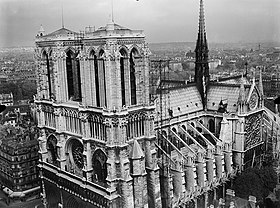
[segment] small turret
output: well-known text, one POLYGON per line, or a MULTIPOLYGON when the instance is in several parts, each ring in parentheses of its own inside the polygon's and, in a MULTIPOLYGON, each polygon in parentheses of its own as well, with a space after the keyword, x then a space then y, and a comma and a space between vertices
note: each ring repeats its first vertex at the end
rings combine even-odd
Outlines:
POLYGON ((243 73, 242 75, 240 87, 238 101, 238 111, 239 113, 243 113, 246 100, 245 97, 245 91, 244 82, 243 73))
POLYGON ((37 36, 44 36, 45 35, 45 31, 41 23, 40 28, 38 32, 37 36))
POLYGON ((260 102, 261 106, 259 107, 263 107, 264 105, 264 92, 263 88, 262 75, 262 70, 260 66, 259 82, 258 86, 260 93, 260 102))

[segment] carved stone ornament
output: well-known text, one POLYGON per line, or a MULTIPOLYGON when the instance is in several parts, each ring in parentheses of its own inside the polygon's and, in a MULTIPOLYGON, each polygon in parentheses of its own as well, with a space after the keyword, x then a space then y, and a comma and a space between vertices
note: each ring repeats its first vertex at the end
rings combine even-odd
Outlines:
POLYGON ((119 120, 120 122, 120 126, 123 127, 127 125, 128 124, 128 120, 125 116, 124 118, 120 118, 119 120))
POLYGON ((41 112, 42 110, 42 106, 41 105, 37 105, 36 110, 37 112, 41 112))
POLYGON ((61 110, 59 108, 55 108, 54 111, 54 115, 59 116, 61 114, 61 110))
POLYGON ((82 122, 86 122, 88 118, 88 114, 86 113, 79 113, 79 118, 82 122))
POLYGON ((117 117, 113 117, 111 120, 112 124, 113 127, 117 127, 119 123, 119 119, 117 117))
POLYGON ((61 41, 57 41, 59 42, 55 42, 55 46, 58 48, 60 48, 64 46, 63 42, 61 41))

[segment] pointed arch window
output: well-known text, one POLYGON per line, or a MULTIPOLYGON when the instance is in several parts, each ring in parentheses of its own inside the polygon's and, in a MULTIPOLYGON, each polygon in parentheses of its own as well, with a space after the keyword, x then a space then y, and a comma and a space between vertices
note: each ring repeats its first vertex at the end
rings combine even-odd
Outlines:
POLYGON ((68 92, 68 96, 70 100, 79 101, 81 101, 81 84, 80 69, 80 65, 79 60, 76 53, 75 55, 70 49, 66 54, 66 62, 67 80, 68 92))
POLYGON ((46 71, 47 82, 48 88, 48 94, 49 100, 52 96, 52 86, 53 88, 51 77, 51 72, 52 74, 51 70, 50 61, 49 55, 48 55, 45 50, 43 53, 43 60, 45 61, 46 71))
POLYGON ((122 105, 123 107, 126 103, 126 98, 125 93, 126 95, 125 89, 126 91, 125 86, 125 71, 126 67, 125 64, 126 66, 127 55, 126 51, 123 49, 121 49, 120 52, 121 55, 120 60, 120 67, 121 83, 121 93, 122 101, 122 105))
POLYGON ((106 81, 105 74, 106 76, 104 57, 104 51, 102 50, 99 52, 98 59, 95 55, 94 57, 95 69, 95 73, 96 91, 96 95, 97 107, 102 107, 107 106, 106 91, 106 81))
POLYGON ((48 162, 55 165, 57 164, 57 160, 58 156, 57 149, 56 144, 57 146, 57 140, 55 136, 52 135, 48 138, 47 143, 48 158, 48 162))
POLYGON ((100 150, 96 150, 93 155, 92 162, 93 163, 92 165, 94 170, 93 181, 97 182, 106 183, 107 173, 107 162, 106 164, 107 158, 103 151, 100 150))
POLYGON ((135 66, 135 57, 137 53, 137 50, 134 48, 133 48, 130 54, 130 60, 129 58, 130 68, 130 79, 131 101, 131 105, 136 105, 137 102, 136 97, 136 83, 135 66))
POLYGON ((99 85, 99 81, 98 64, 98 60, 96 55, 94 51, 92 50, 90 53, 90 60, 91 68, 92 68, 94 72, 93 77, 94 75, 94 81, 93 85, 95 88, 95 95, 93 95, 95 98, 96 102, 96 106, 98 107, 102 106, 100 104, 100 98, 99 85))

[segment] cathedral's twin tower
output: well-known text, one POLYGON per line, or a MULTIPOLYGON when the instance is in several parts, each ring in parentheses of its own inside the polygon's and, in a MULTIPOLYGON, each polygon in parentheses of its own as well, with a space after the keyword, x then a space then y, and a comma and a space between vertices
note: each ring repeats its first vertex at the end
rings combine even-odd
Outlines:
POLYGON ((38 125, 42 133, 39 139, 40 149, 40 173, 42 180, 44 207, 51 207, 161 207, 159 185, 159 173, 156 160, 153 107, 149 105, 149 51, 142 31, 130 30, 111 22, 93 32, 76 33, 64 28, 46 35, 42 27, 36 37, 36 56, 38 63, 38 83, 36 100, 38 120, 38 125))

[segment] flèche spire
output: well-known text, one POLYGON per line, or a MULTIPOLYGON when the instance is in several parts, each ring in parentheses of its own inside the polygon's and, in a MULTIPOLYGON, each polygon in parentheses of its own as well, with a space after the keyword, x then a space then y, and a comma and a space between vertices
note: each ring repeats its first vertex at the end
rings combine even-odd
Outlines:
POLYGON ((210 79, 209 71, 208 58, 208 48, 206 36, 205 22, 205 18, 203 0, 200 0, 199 19, 199 25, 198 34, 195 51, 196 60, 195 61, 195 77, 194 81, 196 82, 199 92, 200 92, 204 108, 205 110, 206 106, 206 100, 207 94, 206 96, 208 86, 210 79))

